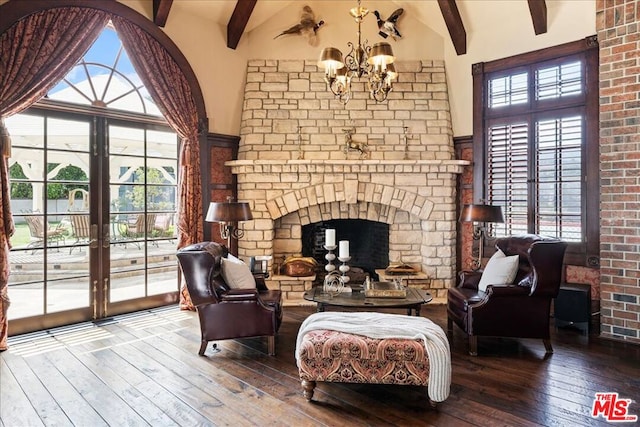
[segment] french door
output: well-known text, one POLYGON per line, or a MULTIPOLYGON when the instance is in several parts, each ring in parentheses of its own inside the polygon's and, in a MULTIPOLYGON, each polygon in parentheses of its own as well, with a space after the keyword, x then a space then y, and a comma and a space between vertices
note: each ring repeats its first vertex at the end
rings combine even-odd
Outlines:
POLYGON ((11 335, 158 306, 178 301, 178 271, 175 257, 178 137, 166 125, 37 109, 31 109, 6 120, 13 141, 10 165, 11 203, 17 232, 11 239, 9 296, 12 303, 8 313, 11 335))

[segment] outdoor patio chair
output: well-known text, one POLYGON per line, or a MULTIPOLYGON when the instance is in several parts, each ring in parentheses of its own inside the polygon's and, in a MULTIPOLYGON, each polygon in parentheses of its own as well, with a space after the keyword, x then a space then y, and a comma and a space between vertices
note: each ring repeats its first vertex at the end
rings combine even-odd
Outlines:
POLYGON ((65 237, 65 229, 59 225, 55 227, 51 227, 48 223, 45 224, 44 216, 39 215, 26 215, 24 217, 27 223, 32 241, 26 246, 33 249, 32 253, 33 255, 38 248, 43 248, 45 240, 49 246, 53 244, 58 245, 62 241, 64 245, 65 237))
POLYGON ((83 214, 81 215, 70 215, 70 220, 72 228, 72 233, 75 240, 72 247, 68 250, 70 255, 75 246, 77 246, 90 240, 90 216, 87 214, 83 214))
POLYGON ((146 214, 146 223, 144 214, 135 214, 132 220, 119 224, 119 229, 120 235, 126 240, 122 242, 126 245, 128 240, 132 240, 131 243, 134 243, 139 249, 141 248, 140 243, 134 240, 144 238, 146 236, 151 238, 154 228, 157 214, 153 213, 146 214))
POLYGON ((153 225, 153 234, 157 237, 175 237, 174 228, 172 228, 174 221, 174 215, 169 213, 163 214, 158 214, 155 221, 153 225))

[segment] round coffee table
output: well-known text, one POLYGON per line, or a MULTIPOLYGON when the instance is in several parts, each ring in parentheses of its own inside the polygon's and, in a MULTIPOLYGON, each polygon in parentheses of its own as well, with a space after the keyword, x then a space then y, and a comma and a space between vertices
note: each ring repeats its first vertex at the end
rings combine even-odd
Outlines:
POLYGON ((407 308, 407 315, 412 315, 412 309, 416 317, 419 316, 422 305, 432 301, 432 295, 425 290, 412 288, 407 288, 407 296, 404 298, 396 298, 380 297, 376 298, 366 297, 362 291, 355 291, 348 293, 333 294, 324 292, 322 287, 318 286, 304 293, 303 299, 317 303, 317 311, 320 312, 324 311, 326 306, 372 309, 385 308, 407 308))

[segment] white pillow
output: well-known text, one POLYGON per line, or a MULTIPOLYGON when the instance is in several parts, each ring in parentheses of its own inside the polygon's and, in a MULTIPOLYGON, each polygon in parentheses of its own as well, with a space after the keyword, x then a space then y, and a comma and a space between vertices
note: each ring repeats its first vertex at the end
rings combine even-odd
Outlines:
POLYGON ((503 285, 512 283, 517 273, 519 257, 518 255, 509 256, 507 257, 500 249, 491 257, 486 266, 480 280, 478 287, 479 290, 485 292, 488 285, 503 285))
POLYGON ((221 272, 224 279, 230 289, 256 289, 256 284, 255 279, 247 265, 243 262, 234 257, 236 259, 229 259, 221 258, 221 272))
POLYGON ((240 259, 234 256, 233 254, 229 253, 228 252, 226 259, 227 260, 231 261, 235 263, 242 263, 244 262, 240 259))

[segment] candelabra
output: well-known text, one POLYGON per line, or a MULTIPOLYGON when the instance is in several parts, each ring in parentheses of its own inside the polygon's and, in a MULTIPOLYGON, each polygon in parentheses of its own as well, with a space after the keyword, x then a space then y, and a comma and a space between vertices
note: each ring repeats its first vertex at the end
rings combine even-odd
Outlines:
POLYGON ((302 138, 301 131, 302 127, 300 126, 298 126, 298 151, 299 149, 298 156, 298 160, 300 160, 304 159, 304 153, 302 145, 302 138))

